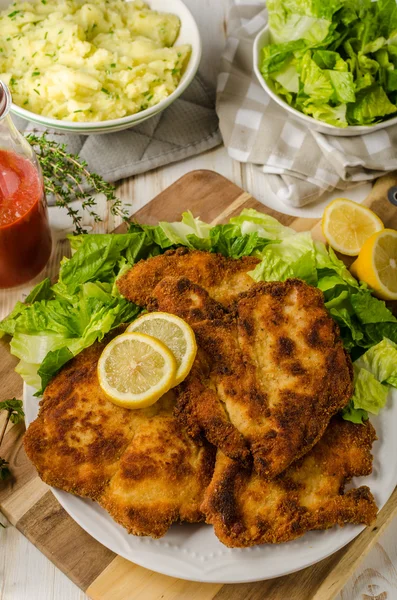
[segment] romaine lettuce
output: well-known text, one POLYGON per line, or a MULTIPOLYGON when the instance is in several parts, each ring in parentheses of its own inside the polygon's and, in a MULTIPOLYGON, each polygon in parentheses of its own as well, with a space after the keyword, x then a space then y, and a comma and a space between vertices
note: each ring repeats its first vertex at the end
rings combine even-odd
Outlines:
POLYGON ((263 58, 260 66, 262 74, 277 94, 292 106, 308 115, 332 125, 342 127, 349 125, 371 125, 397 114, 396 96, 397 86, 397 10, 395 0, 268 0, 270 43, 263 48, 263 58))

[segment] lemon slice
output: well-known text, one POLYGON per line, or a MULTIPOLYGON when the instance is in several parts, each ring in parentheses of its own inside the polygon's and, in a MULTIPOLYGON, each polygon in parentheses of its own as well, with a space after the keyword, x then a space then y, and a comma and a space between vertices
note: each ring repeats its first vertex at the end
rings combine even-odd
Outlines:
POLYGON ((152 405, 174 385, 177 367, 175 358, 171 351, 161 342, 157 339, 140 333, 125 333, 114 338, 104 349, 98 362, 98 375, 100 386, 113 403, 126 408, 142 408, 152 405))
POLYGON ((128 332, 135 331, 149 335, 156 338, 165 344, 171 351, 175 357, 177 364, 177 371, 174 385, 178 384, 185 379, 192 367, 197 352, 197 348, 194 331, 184 320, 172 314, 161 312, 154 312, 143 315, 133 322, 127 329, 128 332))
POLYGON ((350 200, 343 198, 338 198, 331 202, 326 208, 323 215, 322 224, 322 229, 324 236, 329 244, 336 250, 345 255, 354 256, 358 255, 363 245, 371 235, 384 229, 384 225, 380 219, 373 211, 350 200))
POLYGON ((374 290, 377 296, 385 300, 397 300, 397 230, 385 229, 382 231, 374 234, 366 241, 361 250, 357 259, 351 266, 351 271, 357 278, 366 283, 374 290))

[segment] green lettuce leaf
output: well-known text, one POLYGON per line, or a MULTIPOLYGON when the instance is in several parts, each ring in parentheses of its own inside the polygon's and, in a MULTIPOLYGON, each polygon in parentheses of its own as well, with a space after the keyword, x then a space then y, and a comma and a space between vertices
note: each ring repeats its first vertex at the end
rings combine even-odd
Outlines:
POLYGON ((48 384, 54 376, 67 362, 73 358, 73 354, 66 346, 59 349, 48 353, 38 369, 38 376, 40 377, 41 385, 41 389, 34 396, 41 396, 48 384))
POLYGON ((310 43, 318 43, 324 41, 329 34, 333 15, 337 10, 343 6, 343 0, 329 0, 325 2, 318 0, 268 0, 267 5, 269 13, 269 24, 273 41, 278 43, 301 39, 307 40, 310 43))
POLYGON ((349 72, 344 72, 331 70, 327 70, 327 72, 334 90, 334 100, 343 104, 346 103, 355 102, 356 97, 355 94, 355 89, 353 77, 353 74, 349 72))
POLYGON ((363 324, 376 323, 397 323, 397 319, 386 306, 385 302, 374 297, 369 290, 363 289, 358 292, 351 295, 351 302, 355 313, 359 319, 363 324))
POLYGON ((384 383, 397 387, 397 344, 386 338, 378 344, 372 347, 366 352, 359 359, 355 361, 355 365, 360 369, 364 369, 372 374, 379 382, 384 383))
POLYGON ((367 411, 360 409, 355 408, 353 401, 351 400, 348 404, 340 413, 343 419, 357 424, 362 424, 368 420, 369 416, 367 411))
POLYGON ((262 254, 262 260, 253 271, 248 274, 256 281, 284 281, 289 278, 299 278, 312 285, 316 285, 317 281, 316 261, 314 245, 310 233, 304 232, 286 238, 278 244, 270 244, 265 247, 262 254))
POLYGON ((391 103, 383 89, 377 85, 373 85, 358 92, 355 104, 349 104, 347 111, 347 119, 350 124, 369 124, 374 122, 380 118, 386 116, 391 115, 397 112, 397 107, 391 103))
POLYGON ((303 41, 291 41, 283 43, 265 46, 262 51, 262 61, 260 69, 264 76, 267 77, 273 73, 282 71, 288 67, 295 52, 303 51, 306 45, 303 41))
POLYGON ((234 217, 230 219, 230 224, 239 225, 241 230, 242 235, 250 234, 256 232, 258 236, 270 240, 282 240, 297 234, 293 229, 292 229, 283 225, 274 218, 269 215, 260 212, 253 209, 244 209, 238 217, 234 217))
POLYGON ((304 113, 314 118, 325 122, 331 125, 339 127, 347 127, 348 123, 346 117, 347 104, 341 104, 338 106, 334 107, 327 104, 312 104, 310 103, 305 105, 302 109, 304 113))
POLYGON ((334 96, 334 88, 328 71, 320 69, 316 63, 311 57, 311 52, 307 51, 303 57, 300 64, 300 77, 304 94, 309 97, 311 102, 325 104, 334 96))
POLYGON ((389 392, 389 387, 380 383, 374 375, 365 369, 359 369, 355 368, 356 374, 355 372, 354 393, 352 399, 353 405, 355 409, 363 410, 377 415, 384 406, 385 406, 389 392))

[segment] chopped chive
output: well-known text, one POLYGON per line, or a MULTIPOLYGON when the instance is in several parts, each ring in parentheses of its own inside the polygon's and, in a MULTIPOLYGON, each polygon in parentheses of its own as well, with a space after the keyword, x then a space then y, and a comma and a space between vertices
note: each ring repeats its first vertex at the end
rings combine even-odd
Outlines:
POLYGON ((47 0, 41 0, 41 3, 45 5, 46 3, 47 5, 47 0))
POLYGON ((38 76, 40 75, 40 71, 34 71, 32 74, 32 76, 38 76))
POLYGON ((27 105, 29 101, 27 100, 25 100, 23 104, 23 105, 27 105))
POLYGON ((128 70, 132 70, 132 67, 128 66, 127 68, 128 70))
POLYGON ((103 88, 102 87, 101 91, 106 94, 110 95, 110 93, 107 89, 103 88))
POLYGON ((9 18, 13 18, 14 17, 19 13, 21 12, 20 10, 16 10, 14 11, 9 14, 8 15, 9 18))
POLYGON ((40 92, 36 89, 34 87, 34 92, 35 90, 36 94, 40 95, 40 92))
POLYGON ((116 66, 116 63, 111 63, 110 67, 111 66, 113 68, 117 67, 116 66))
POLYGON ((37 53, 37 51, 32 54, 32 59, 37 53))
POLYGON ((44 39, 47 39, 48 35, 48 32, 46 32, 44 36, 44 39))
POLYGON ((79 113, 84 111, 81 109, 73 111, 75 113, 79 113))

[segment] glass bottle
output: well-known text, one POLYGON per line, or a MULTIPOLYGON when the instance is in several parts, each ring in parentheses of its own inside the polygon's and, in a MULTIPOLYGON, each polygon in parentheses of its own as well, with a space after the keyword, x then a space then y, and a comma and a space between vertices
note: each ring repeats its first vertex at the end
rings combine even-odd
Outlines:
POLYGON ((23 284, 36 276, 44 268, 50 257, 52 244, 42 173, 34 151, 28 142, 17 130, 9 114, 12 99, 7 86, 0 80, 0 288, 8 288, 23 284))

